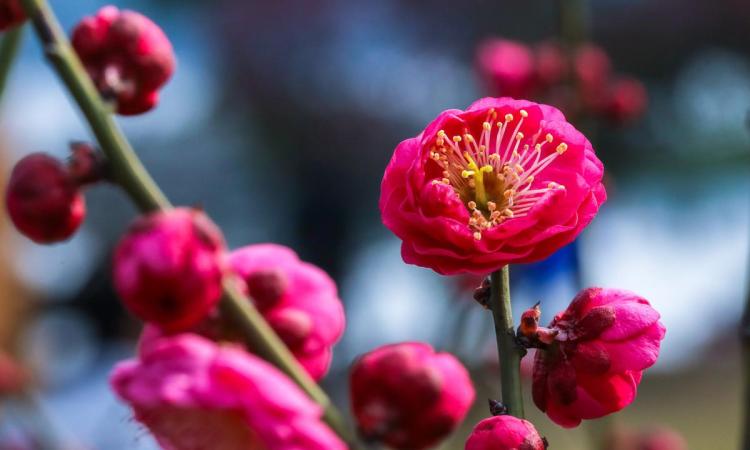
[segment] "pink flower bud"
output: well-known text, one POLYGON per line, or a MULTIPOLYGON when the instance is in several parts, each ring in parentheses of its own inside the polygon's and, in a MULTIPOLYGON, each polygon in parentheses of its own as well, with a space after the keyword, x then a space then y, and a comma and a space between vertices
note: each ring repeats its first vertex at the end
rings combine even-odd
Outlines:
POLYGON ((52 243, 62 241, 71 237, 81 224, 85 215, 85 200, 78 185, 62 162, 46 154, 34 153, 20 160, 13 169, 6 193, 6 206, 10 217, 17 229, 23 234, 37 243, 52 243))
POLYGON ((244 247, 232 252, 229 258, 230 265, 243 281, 246 289, 263 315, 313 379, 319 380, 327 373, 332 356, 331 349, 344 332, 345 316, 335 283, 323 270, 311 264, 301 261, 290 248, 273 244, 259 244, 244 247))
POLYGON ((581 85, 582 89, 599 92, 605 87, 608 82, 612 72, 612 68, 610 59, 606 52, 600 47, 594 44, 586 44, 579 47, 576 51, 574 58, 574 70, 578 83, 581 85))
POLYGON ((467 371, 455 357, 447 353, 436 353, 429 345, 421 343, 402 343, 381 347, 361 357, 353 366, 350 377, 350 388, 352 408, 360 430, 365 438, 380 441, 397 450, 420 450, 433 446, 454 430, 465 417, 474 400, 475 392, 467 371))
POLYGON ((482 420, 474 428, 465 445, 465 450, 544 450, 548 447, 531 422, 508 415, 499 415, 482 420))
POLYGON ((402 142, 397 146, 383 177, 379 206, 384 224, 402 240, 401 254, 405 262, 430 268, 444 275, 466 273, 485 275, 510 263, 527 263, 541 260, 576 238, 595 216, 606 199, 606 193, 602 183, 603 167, 586 137, 568 123, 562 113, 551 106, 507 98, 483 98, 463 110, 445 110, 417 136, 402 142))
POLYGON ((589 288, 579 293, 566 310, 556 316, 550 325, 551 329, 558 331, 555 342, 546 349, 536 350, 533 380, 533 396, 535 404, 555 422, 565 427, 575 427, 584 419, 594 419, 621 410, 633 401, 644 370, 656 362, 666 329, 659 321, 660 316, 645 299, 626 291, 613 289, 589 288))
POLYGON ((534 56, 528 46, 518 42, 502 39, 490 39, 481 44, 478 49, 477 58, 477 68, 480 74, 487 84, 492 95, 520 98, 528 98, 535 87, 535 77, 534 56))
POLYGON ((26 20, 26 15, 21 5, 20 0, 0 0, 0 32, 21 24, 26 20))
POLYGON ((345 450, 346 446, 320 419, 323 410, 314 403, 290 380, 274 367, 258 358, 234 346, 222 346, 196 335, 182 334, 169 337, 162 337, 143 341, 138 359, 119 363, 112 373, 111 384, 118 396, 132 407, 136 419, 148 428, 163 448, 177 450, 235 450, 258 449, 291 450, 345 450))
POLYGON ((557 43, 553 41, 539 43, 535 48, 535 58, 536 72, 538 81, 542 86, 547 87, 553 86, 563 81, 569 70, 569 65, 567 57, 562 47, 557 43))
POLYGON ((72 44, 98 88, 104 97, 116 100, 118 113, 125 115, 133 115, 145 112, 153 108, 158 101, 158 91, 168 81, 175 69, 175 59, 171 44, 160 28, 148 18, 134 11, 120 10, 113 6, 103 7, 95 16, 85 17, 73 30, 72 44))
POLYGON ((138 219, 130 228, 117 247, 114 259, 114 280, 115 288, 129 310, 144 321, 152 322, 167 330, 183 330, 195 325, 208 314, 218 301, 221 294, 223 269, 222 254, 225 249, 223 238, 220 231, 203 212, 189 208, 179 208, 169 211, 153 213, 138 219))
POLYGON ((616 124, 625 124, 634 121, 642 116, 646 109, 648 101, 648 96, 645 87, 640 81, 630 78, 623 78, 613 82, 610 87, 602 112, 606 118, 616 124))

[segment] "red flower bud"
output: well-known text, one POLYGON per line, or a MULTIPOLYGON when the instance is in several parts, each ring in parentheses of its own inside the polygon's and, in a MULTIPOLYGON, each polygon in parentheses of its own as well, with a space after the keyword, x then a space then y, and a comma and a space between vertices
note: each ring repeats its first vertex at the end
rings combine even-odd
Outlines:
POLYGON ((145 112, 153 108, 158 101, 158 90, 170 79, 175 67, 175 60, 172 46, 168 39, 160 28, 148 18, 134 11, 120 10, 113 6, 103 7, 95 16, 85 17, 73 30, 72 44, 99 90, 105 98, 111 98, 117 101, 117 112, 124 115, 133 115, 145 112))
POLYGON ((539 434, 531 422, 508 415, 499 415, 482 420, 473 430, 466 443, 465 450, 543 450, 547 448, 545 441, 539 434))
POLYGON ((0 0, 0 32, 21 24, 26 20, 26 15, 21 5, 20 0, 0 0))
POLYGON ((79 189, 79 185, 72 179, 68 170, 62 162, 48 155, 35 153, 24 158, 17 163, 11 175, 6 195, 6 206, 10 217, 17 229, 23 234, 37 243, 52 243, 62 241, 71 237, 79 227, 85 215, 85 200, 79 189))
POLYGON ((202 211, 186 208, 179 208, 170 211, 154 213, 140 218, 132 225, 117 247, 114 259, 114 280, 115 288, 129 310, 144 321, 152 322, 169 331, 183 330, 195 325, 208 314, 218 301, 221 295, 223 270, 222 255, 226 247, 220 231, 202 211))
POLYGON ((535 88, 535 76, 534 57, 529 47, 522 43, 503 39, 490 39, 481 44, 478 49, 477 58, 477 67, 478 71, 488 86, 493 95, 521 98, 528 98, 535 88))
POLYGON ((538 44, 535 49, 535 57, 537 78, 540 84, 546 87, 554 86, 562 81, 568 72, 569 66, 567 57, 563 49, 558 43, 549 41, 538 44))
POLYGON ((574 57, 574 71, 578 81, 584 89, 597 90, 605 86, 611 74, 612 70, 610 58, 602 48, 594 44, 586 44, 578 48, 574 57))
POLYGON ((633 121, 642 116, 646 109, 648 98, 647 92, 644 86, 640 81, 630 78, 624 78, 613 82, 609 88, 609 93, 606 101, 603 107, 603 115, 616 124, 625 124, 633 121))
POLYGON ((352 408, 360 430, 366 438, 383 442, 396 450, 421 450, 432 446, 447 436, 464 418, 474 399, 475 392, 467 371, 454 356, 446 353, 436 353, 429 345, 421 343, 403 343, 381 347, 365 355, 354 364, 350 378, 352 408))
POLYGON ((576 427, 584 419, 594 419, 621 410, 633 401, 644 370, 656 362, 666 329, 659 321, 660 316, 645 299, 627 291, 612 289, 590 288, 578 294, 566 311, 557 315, 550 325, 551 329, 558 332, 552 345, 536 352, 533 379, 533 396, 535 404, 555 422, 565 427, 576 427))

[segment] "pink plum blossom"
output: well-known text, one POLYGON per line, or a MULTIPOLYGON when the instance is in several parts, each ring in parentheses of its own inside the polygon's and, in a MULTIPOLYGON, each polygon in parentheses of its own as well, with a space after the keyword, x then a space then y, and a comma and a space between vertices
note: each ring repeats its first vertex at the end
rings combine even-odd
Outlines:
POLYGON ((589 288, 580 292, 566 310, 555 317, 549 328, 556 332, 555 341, 546 349, 540 349, 536 352, 533 376, 533 397, 535 404, 555 422, 564 427, 575 427, 584 419, 595 419, 623 409, 633 401, 644 370, 652 366, 658 358, 661 341, 665 334, 665 327, 659 322, 660 314, 650 306, 648 301, 630 292, 616 289, 589 288))
POLYGON ((506 98, 485 98, 474 103, 467 110, 445 110, 417 136, 402 142, 398 145, 385 172, 381 187, 380 208, 384 224, 402 240, 402 256, 406 262, 430 268, 442 274, 472 273, 480 275, 497 270, 507 264, 539 261, 573 240, 595 216, 607 196, 602 181, 603 167, 588 140, 568 122, 560 111, 550 106, 506 98))
POLYGON ((247 291, 264 317, 285 343, 313 379, 320 379, 327 373, 332 357, 332 347, 342 336, 345 326, 345 315, 334 281, 322 270, 312 264, 301 261, 292 249, 276 244, 256 244, 234 250, 229 256, 229 265, 242 280, 247 291))
POLYGON ((223 346, 191 333, 153 339, 143 342, 138 359, 126 361, 117 365, 111 376, 111 383, 118 396, 132 407, 136 419, 150 431, 165 450, 248 450, 252 449, 277 450, 345 450, 346 446, 320 419, 322 411, 290 380, 271 365, 235 346, 223 346))

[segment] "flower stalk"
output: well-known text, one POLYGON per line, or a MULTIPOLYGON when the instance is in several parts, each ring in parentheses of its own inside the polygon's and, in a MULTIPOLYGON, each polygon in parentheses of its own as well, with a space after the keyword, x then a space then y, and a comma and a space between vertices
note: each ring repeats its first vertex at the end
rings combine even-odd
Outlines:
POLYGON ((512 315, 509 276, 509 266, 507 265, 491 274, 491 291, 489 305, 493 316, 499 356, 501 376, 501 385, 502 401, 508 409, 509 414, 519 418, 524 418, 524 412, 520 371, 520 365, 523 349, 517 344, 512 315))
MULTIPOLYGON (((111 108, 103 102, 95 86, 72 48, 55 15, 45 0, 22 0, 23 6, 34 27, 36 34, 43 46, 46 56, 81 110, 109 164, 113 181, 123 188, 141 211, 146 212, 171 209, 172 205, 145 168, 112 117, 111 108)), ((342 439, 353 446, 356 440, 345 424, 341 415, 323 390, 307 375, 281 340, 266 322, 250 301, 236 289, 234 282, 229 278, 224 281, 223 296, 219 306, 223 319, 236 327, 249 347, 257 354, 279 368, 305 391, 324 411, 323 419, 342 439)))

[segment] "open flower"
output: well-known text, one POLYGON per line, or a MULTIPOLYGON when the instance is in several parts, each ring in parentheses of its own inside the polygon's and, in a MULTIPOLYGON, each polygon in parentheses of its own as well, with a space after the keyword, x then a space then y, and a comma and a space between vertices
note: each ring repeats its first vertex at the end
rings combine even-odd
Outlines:
POLYGON ((498 415, 483 420, 475 426, 466 443, 465 450, 543 450, 547 448, 545 441, 539 434, 531 422, 508 415, 498 415))
POLYGON ((633 401, 644 370, 653 365, 658 358, 661 341, 665 334, 665 328, 659 321, 660 316, 645 299, 627 291, 614 289, 588 288, 579 293, 566 310, 556 316, 549 327, 557 332, 554 342, 545 349, 537 349, 533 375, 533 396, 535 404, 555 422, 565 427, 576 427, 584 419, 594 419, 621 410, 633 401))
POLYGON ((363 356, 353 366, 350 379, 352 409, 361 433, 368 439, 382 442, 396 450, 419 450, 431 447, 444 438, 457 427, 464 418, 473 403, 475 392, 467 371, 455 357, 446 353, 436 353, 429 345, 422 343, 402 343, 381 347, 363 356))
POLYGON ((148 428, 162 447, 168 450, 236 450, 259 449, 290 450, 346 450, 345 446, 320 419, 322 411, 298 387, 274 367, 239 348, 222 346, 196 335, 182 334, 176 336, 153 339, 143 343, 138 359, 120 363, 113 371, 111 383, 118 396, 132 407, 136 419, 148 428))
POLYGON ((318 380, 327 373, 332 357, 332 347, 342 336, 345 326, 345 315, 334 281, 320 268, 300 260, 294 251, 284 246, 272 244, 256 244, 234 250, 229 257, 229 264, 244 282, 247 291, 264 317, 296 357, 312 378, 318 380))
POLYGON ((485 274, 508 264, 538 261, 572 241, 593 218, 607 197, 602 182, 603 168, 588 140, 566 121, 562 113, 553 107, 507 98, 485 98, 474 103, 466 110, 447 110, 440 114, 421 134, 398 145, 384 175, 381 187, 380 208, 384 224, 402 240, 402 256, 406 262, 430 268, 442 274, 472 273, 485 274))
POLYGON ((115 100, 118 113, 125 115, 139 114, 150 110, 157 104, 159 97, 159 89, 168 81, 175 69, 175 59, 173 49, 170 42, 159 26, 143 15, 134 11, 120 10, 113 6, 106 6, 98 11, 96 15, 84 18, 75 28, 72 35, 72 44, 100 92, 105 98, 115 100))

